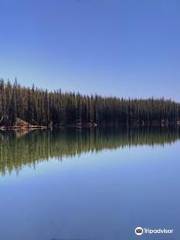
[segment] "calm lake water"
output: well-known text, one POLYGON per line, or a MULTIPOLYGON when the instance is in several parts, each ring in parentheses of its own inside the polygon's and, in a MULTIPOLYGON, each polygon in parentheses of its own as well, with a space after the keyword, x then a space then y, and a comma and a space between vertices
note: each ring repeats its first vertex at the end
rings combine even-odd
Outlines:
POLYGON ((26 134, 14 133, 0 133, 0 240, 95 240, 168 239, 180 239, 180 132, 176 130, 161 129, 151 130, 119 130, 115 129, 110 131, 99 130, 75 131, 39 131, 26 134), (174 233, 167 235, 151 235, 145 234, 140 237, 135 236, 134 229, 138 226, 149 228, 163 228, 174 229, 174 233))

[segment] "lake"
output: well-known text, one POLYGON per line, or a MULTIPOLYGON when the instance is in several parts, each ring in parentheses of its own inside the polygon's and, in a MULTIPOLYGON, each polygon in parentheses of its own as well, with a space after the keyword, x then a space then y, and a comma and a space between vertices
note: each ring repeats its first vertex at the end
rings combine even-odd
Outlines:
POLYGON ((118 129, 94 130, 70 130, 38 131, 27 133, 0 133, 0 240, 95 240, 168 239, 180 239, 180 140, 180 131, 175 129, 118 129), (144 234, 139 237, 135 235, 134 230, 138 226, 145 228, 165 228, 174 230, 173 234, 144 234))

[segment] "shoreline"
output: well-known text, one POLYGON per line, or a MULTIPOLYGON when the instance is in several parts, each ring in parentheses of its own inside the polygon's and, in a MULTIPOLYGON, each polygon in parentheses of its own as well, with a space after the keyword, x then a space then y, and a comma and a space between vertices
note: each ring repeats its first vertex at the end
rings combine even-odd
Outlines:
POLYGON ((35 125, 21 126, 0 126, 0 131, 29 131, 38 130, 42 130, 65 129, 87 129, 106 128, 130 128, 128 129, 133 128, 179 128, 180 126, 180 124, 178 123, 176 124, 152 124, 154 125, 146 124, 127 124, 111 125, 113 124, 106 125, 102 124, 102 125, 93 124, 89 125, 90 124, 78 125, 62 125, 56 126, 58 125, 52 126, 35 125))

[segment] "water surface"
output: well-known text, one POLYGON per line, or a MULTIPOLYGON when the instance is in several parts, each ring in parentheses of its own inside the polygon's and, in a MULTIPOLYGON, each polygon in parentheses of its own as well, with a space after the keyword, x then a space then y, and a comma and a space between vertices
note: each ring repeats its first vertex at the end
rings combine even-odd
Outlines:
POLYGON ((179 222, 180 210, 179 174, 180 166, 179 158, 180 152, 179 131, 171 129, 157 129, 125 130, 113 129, 115 130, 57 131, 37 131, 26 134, 14 133, 0 133, 0 239, 7 240, 18 240, 22 239, 31 240, 41 240, 64 239, 68 240, 75 239, 85 240, 151 239, 180 239, 180 226, 179 222), (174 234, 153 236, 145 235, 137 238, 133 230, 137 226, 156 228, 174 228, 174 234))

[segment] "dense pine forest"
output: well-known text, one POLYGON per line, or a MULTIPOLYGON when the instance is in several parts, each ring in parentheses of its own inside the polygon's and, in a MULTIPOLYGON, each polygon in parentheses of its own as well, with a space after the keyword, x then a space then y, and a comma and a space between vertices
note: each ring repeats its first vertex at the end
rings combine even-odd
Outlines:
POLYGON ((17 118, 27 122, 32 125, 52 127, 64 127, 68 126, 75 127, 113 126, 118 126, 122 125, 131 126, 166 126, 179 124, 180 116, 180 104, 170 100, 158 99, 148 98, 150 99, 126 99, 114 97, 103 97, 96 95, 89 96, 71 92, 65 93, 60 90, 54 91, 39 89, 34 86, 30 88, 21 86, 16 81, 12 84, 10 81, 6 82, 4 80, 0 80, 0 126, 14 126, 17 122, 17 118))

